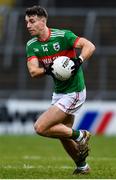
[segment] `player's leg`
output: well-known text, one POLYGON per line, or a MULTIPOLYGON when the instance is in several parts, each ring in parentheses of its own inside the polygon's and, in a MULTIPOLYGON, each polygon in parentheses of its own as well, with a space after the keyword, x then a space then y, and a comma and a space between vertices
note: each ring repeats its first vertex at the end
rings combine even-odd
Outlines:
MULTIPOLYGON (((72 103, 73 101, 77 104, 76 107, 74 107, 74 110, 79 108, 83 102, 84 100, 83 96, 81 99, 79 99, 75 100, 75 95, 78 97, 77 94, 76 94, 72 95, 74 96, 70 95, 66 97, 60 98, 61 101, 57 101, 59 104, 57 104, 58 106, 52 106, 51 108, 41 116, 40 117, 37 121, 35 125, 36 132, 44 136, 52 137, 56 137, 61 139, 66 138, 67 140, 67 142, 63 140, 62 141, 64 145, 65 148, 70 156, 75 160, 76 158, 76 154, 77 152, 72 149, 73 150, 69 150, 68 148, 69 144, 77 149, 76 146, 77 145, 73 142, 74 141, 68 138, 70 138, 74 139, 74 138, 78 140, 78 139, 82 139, 86 140, 83 142, 86 142, 87 138, 86 138, 87 134, 85 133, 86 136, 84 138, 83 136, 83 132, 79 131, 72 131, 72 128, 70 128, 65 125, 64 126, 66 118, 68 120, 70 115, 65 112, 67 109, 69 113, 70 112, 70 107, 72 108, 72 104, 76 105, 73 103, 72 103), (69 106, 69 109, 68 109, 64 107, 68 104, 69 106), (62 107, 64 108, 62 111, 62 107), (67 100, 64 102, 62 101, 67 100), (71 106, 70 106, 69 104, 71 104, 71 106)), ((79 97, 81 97, 80 95, 79 97)), ((72 109, 71 110, 72 111, 73 109, 72 109)))
MULTIPOLYGON (((74 140, 70 139, 61 138, 60 140, 64 148, 69 155, 69 157, 70 155, 75 162, 76 162, 77 156, 78 148, 77 144, 74 140)), ((68 127, 72 128, 72 127, 74 120, 74 116, 73 115, 69 115, 67 120, 67 117, 64 122, 64 124, 68 127)))
POLYGON ((69 138, 77 140, 79 142, 83 142, 83 139, 84 141, 86 137, 84 137, 84 135, 80 130, 74 131, 72 128, 68 127, 64 124, 63 123, 67 117, 68 120, 70 115, 63 111, 58 107, 54 105, 52 106, 38 118, 34 126, 35 127, 35 131, 39 134, 43 136, 49 137, 64 138, 69 138))
MULTIPOLYGON (((77 167, 75 171, 74 170, 74 174, 81 173, 88 173, 90 172, 90 168, 88 164, 86 162, 86 158, 88 157, 89 149, 88 144, 85 145, 80 147, 80 144, 74 141, 75 140, 67 139, 60 139, 61 142, 64 148, 68 154, 74 161, 77 167)), ((74 116, 72 115, 70 115, 68 119, 66 119, 64 123, 69 127, 72 127, 74 119, 74 116)))
MULTIPOLYGON (((79 167, 83 168, 83 170, 81 170, 81 173, 85 173, 86 170, 87 172, 87 168, 85 168, 86 164, 85 160, 88 155, 88 147, 83 146, 84 148, 80 150, 80 146, 77 142, 73 140, 68 138, 63 138, 67 136, 65 135, 64 134, 64 128, 69 127, 71 128, 73 123, 74 118, 73 115, 69 115, 65 116, 63 123, 65 124, 63 124, 61 123, 57 124, 46 130, 45 130, 42 132, 44 136, 51 137, 58 137, 58 135, 66 151, 69 155, 74 161, 78 167, 79 170, 79 167), (80 153, 81 151, 81 155, 80 153)), ((77 169, 76 172, 77 174, 77 169)), ((38 121, 40 121, 39 119, 38 121)))
MULTIPOLYGON (((76 142, 77 141, 75 141, 72 139, 66 139, 64 138, 60 139, 60 140, 64 148, 67 152, 72 158, 76 163, 77 158, 77 154, 79 149, 78 150, 78 146, 76 142)), ((69 115, 68 119, 66 118, 64 122, 64 124, 68 127, 72 128, 74 120, 74 116, 73 115, 69 115)))
MULTIPOLYGON (((63 123, 64 125, 65 118, 67 122, 69 118, 70 120, 70 114, 72 115, 79 112, 77 111, 81 110, 80 109, 85 100, 86 96, 86 90, 84 89, 83 91, 75 93, 62 94, 58 94, 54 93, 52 99, 52 104, 56 106, 56 109, 58 110, 57 113, 55 111, 56 118, 60 118, 59 123, 63 123), (57 109, 58 106, 59 109, 57 109), (65 114, 65 115, 62 114, 66 113, 65 114), (61 112, 61 117, 60 115, 61 112)), ((72 130, 72 138, 79 142, 83 143, 84 144, 88 141, 90 137, 90 133, 88 131, 84 130, 76 131, 78 130, 72 130)), ((56 124, 53 128, 53 124, 51 128, 49 128, 49 133, 56 133, 60 127, 60 130, 67 129, 66 127, 60 124, 59 126, 57 122, 57 126, 56 124)), ((53 113, 52 110, 51 113, 53 113)), ((45 132, 48 133, 48 131, 45 132)), ((58 138, 60 138, 59 136, 58 138)))
MULTIPOLYGON (((90 135, 87 131, 82 131, 82 134, 84 134, 84 139, 83 137, 84 143, 85 144, 80 146, 80 145, 81 144, 76 141, 68 139, 62 139, 62 141, 61 141, 64 147, 67 152, 72 158, 76 164, 77 166, 77 167, 74 173, 86 173, 90 171, 90 169, 87 163, 85 162, 86 158, 88 155, 89 148, 88 147, 88 143, 87 143, 89 139, 90 135), (80 156, 79 154, 80 152, 80 156)), ((68 117, 64 122, 65 125, 72 128, 73 122, 74 120, 74 116, 72 114, 74 114, 74 111, 77 115, 80 110, 80 109, 86 98, 86 90, 83 90, 83 91, 79 93, 75 93, 69 94, 70 99, 64 95, 62 99, 61 97, 62 95, 60 94, 58 95, 54 93, 52 103, 57 105, 57 106, 65 112, 71 113, 70 117, 69 115, 68 117), (72 96, 72 100, 71 98, 72 96)))
POLYGON ((83 174, 88 173, 90 172, 90 168, 88 164, 87 162, 86 164, 86 158, 88 157, 89 153, 89 149, 87 143, 84 147, 83 145, 83 149, 80 150, 80 145, 74 142, 74 140, 64 139, 62 139, 61 142, 64 148, 70 157, 72 158, 76 165, 76 169, 74 170, 73 174, 77 174, 79 173, 83 174))
MULTIPOLYGON (((56 105, 52 106, 38 118, 34 126, 35 127, 35 131, 39 134, 43 136, 49 137, 64 138, 72 138, 73 134, 73 133, 72 129, 63 124, 64 120, 65 122, 66 117, 70 116, 64 112, 56 106, 54 106, 56 105)), ((79 136, 77 132, 77 137, 79 136)))
MULTIPOLYGON (((78 157, 78 156, 80 152, 78 148, 79 147, 75 141, 71 139, 70 138, 72 134, 73 133, 69 131, 71 130, 72 131, 71 127, 73 123, 73 116, 68 114, 62 113, 62 110, 60 113, 60 110, 56 110, 57 108, 56 106, 54 110, 54 106, 51 107, 53 108, 49 108, 49 110, 41 115, 39 119, 37 121, 35 125, 36 131, 38 133, 41 135, 49 137, 56 137, 60 139, 64 147, 67 152, 72 158, 77 165, 78 162, 78 166, 83 165, 82 163, 85 163, 85 159, 80 160, 78 157), (63 121, 64 124, 60 123, 63 121), (60 117, 60 121, 59 119, 58 117, 60 117), (57 113, 58 111, 58 115, 57 113), (59 125, 58 123, 59 121, 59 125)), ((83 156, 82 154, 81 157, 83 156)))

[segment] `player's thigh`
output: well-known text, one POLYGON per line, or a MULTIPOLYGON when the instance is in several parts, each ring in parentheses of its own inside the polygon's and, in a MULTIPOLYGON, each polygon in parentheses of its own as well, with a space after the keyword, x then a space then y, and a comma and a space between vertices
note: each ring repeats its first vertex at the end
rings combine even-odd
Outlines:
POLYGON ((51 127, 57 124, 62 123, 66 120, 64 119, 67 119, 69 115, 64 112, 56 106, 54 105, 52 106, 38 118, 35 124, 36 128, 37 126, 42 128, 42 129, 46 130, 51 127))

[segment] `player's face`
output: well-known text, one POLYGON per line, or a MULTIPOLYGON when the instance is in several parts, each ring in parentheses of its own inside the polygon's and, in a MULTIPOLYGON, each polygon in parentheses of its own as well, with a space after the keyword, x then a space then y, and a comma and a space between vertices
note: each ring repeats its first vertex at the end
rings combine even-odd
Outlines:
POLYGON ((36 16, 38 15, 27 16, 26 14, 25 19, 27 28, 29 32, 32 36, 40 35, 40 32, 44 29, 45 25, 45 19, 41 17, 36 16))

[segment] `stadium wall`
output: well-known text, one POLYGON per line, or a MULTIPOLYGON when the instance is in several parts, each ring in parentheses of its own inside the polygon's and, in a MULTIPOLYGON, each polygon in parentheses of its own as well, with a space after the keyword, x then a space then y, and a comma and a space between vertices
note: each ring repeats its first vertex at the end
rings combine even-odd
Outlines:
MULTIPOLYGON (((9 100, 5 102, 1 101, 0 108, 0 134, 32 134, 34 133, 33 124, 37 117, 38 116, 48 108, 50 104, 50 101, 45 101, 15 100, 9 100)), ((79 113, 75 118, 75 120, 73 128, 78 129, 86 129, 92 132, 92 134, 105 135, 116 135, 116 104, 115 102, 99 101, 89 101, 84 104, 79 113)))

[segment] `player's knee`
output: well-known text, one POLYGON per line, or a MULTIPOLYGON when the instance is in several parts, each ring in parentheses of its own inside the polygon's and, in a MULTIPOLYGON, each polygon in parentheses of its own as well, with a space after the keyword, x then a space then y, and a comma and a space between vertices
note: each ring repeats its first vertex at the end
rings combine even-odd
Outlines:
POLYGON ((40 135, 43 136, 44 136, 45 132, 44 128, 40 125, 37 123, 35 123, 34 126, 35 132, 40 135))

